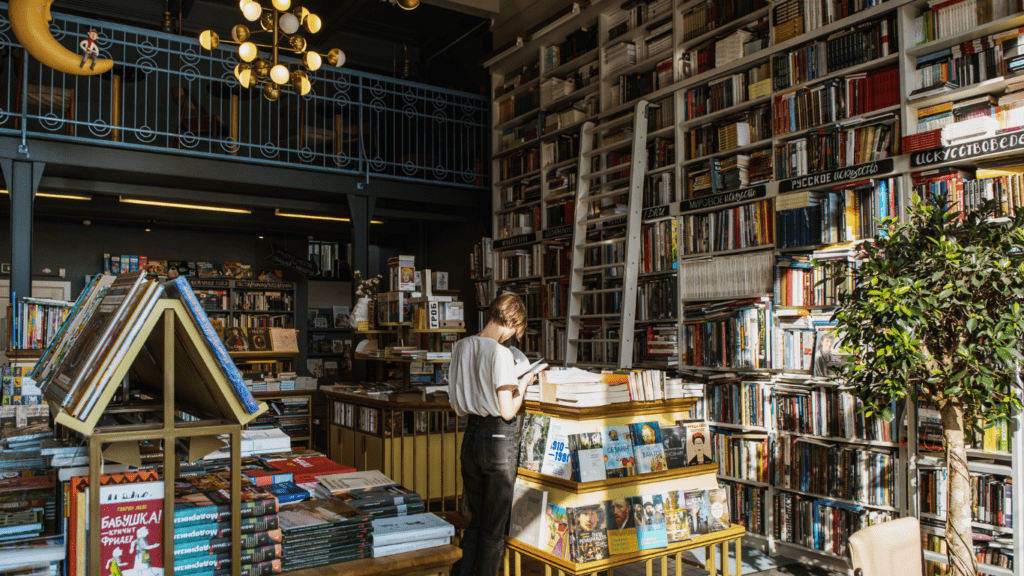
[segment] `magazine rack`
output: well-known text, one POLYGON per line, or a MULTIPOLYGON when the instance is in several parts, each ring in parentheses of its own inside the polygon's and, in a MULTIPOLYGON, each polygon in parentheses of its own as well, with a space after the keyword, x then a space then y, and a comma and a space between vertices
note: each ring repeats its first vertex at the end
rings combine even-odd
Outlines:
MULTIPOLYGON (((556 556, 529 543, 506 536, 508 552, 505 559, 505 576, 521 576, 521 562, 524 555, 545 565, 545 574, 572 575, 591 575, 638 562, 645 562, 648 576, 653 574, 655 562, 660 559, 662 574, 668 575, 668 558, 676 561, 676 573, 681 574, 682 552, 704 547, 706 556, 705 568, 714 576, 731 574, 729 563, 729 546, 732 541, 737 559, 741 558, 742 546, 741 541, 746 532, 743 526, 733 524, 727 529, 693 537, 685 542, 670 543, 667 548, 657 548, 612 555, 605 559, 582 563, 556 556), (721 570, 717 567, 721 557, 721 570)), ((614 499, 679 490, 696 490, 717 488, 717 464, 711 463, 591 482, 578 482, 519 468, 517 479, 527 486, 547 491, 547 502, 569 509, 614 499)), ((545 403, 526 402, 526 413, 545 415, 571 424, 577 423, 579 431, 586 432, 605 426, 615 426, 652 421, 668 426, 689 417, 689 411, 695 402, 691 399, 676 399, 663 401, 623 403, 584 408, 575 408, 545 403)), ((739 563, 734 574, 739 576, 739 563)))
MULTIPOLYGON (((228 435, 231 447, 231 492, 232 576, 240 576, 241 564, 241 507, 240 446, 242 426, 267 410, 266 403, 259 403, 256 413, 248 414, 228 380, 220 370, 199 329, 182 304, 176 300, 162 299, 155 306, 123 359, 115 368, 95 407, 85 421, 74 418, 51 403, 51 412, 56 413, 55 422, 87 436, 90 456, 89 487, 99 487, 103 458, 102 449, 105 444, 146 440, 162 440, 164 448, 164 543, 174 543, 174 519, 175 482, 178 458, 174 448, 178 439, 228 435), (163 398, 158 404, 108 406, 130 369, 150 396, 163 398), (142 411, 151 410, 151 424, 120 424, 116 426, 96 426, 101 415, 142 411), (184 410, 202 419, 188 422, 176 421, 175 412, 184 410)), ((88 531, 89 563, 87 567, 89 576, 101 576, 100 529, 92 529, 88 531)), ((100 489, 91 489, 89 495, 89 526, 100 527, 100 489)), ((163 545, 164 573, 173 573, 174 546, 163 545)))

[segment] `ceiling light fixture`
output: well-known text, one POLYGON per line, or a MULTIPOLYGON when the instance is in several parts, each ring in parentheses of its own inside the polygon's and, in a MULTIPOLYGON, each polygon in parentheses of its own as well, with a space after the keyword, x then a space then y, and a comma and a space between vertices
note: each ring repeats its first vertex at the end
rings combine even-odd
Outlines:
MULTIPOLYGON (((262 90, 264 97, 271 101, 279 100, 282 87, 290 85, 297 94, 306 95, 311 91, 311 82, 302 69, 289 70, 289 66, 304 66, 307 71, 312 72, 318 69, 322 61, 339 68, 345 64, 345 55, 340 49, 334 48, 324 55, 308 51, 306 39, 296 34, 303 28, 310 34, 316 34, 322 27, 321 19, 302 6, 292 7, 291 0, 272 0, 272 8, 265 8, 256 0, 240 0, 239 6, 246 20, 259 23, 262 30, 251 30, 245 25, 235 25, 231 32, 231 40, 222 39, 213 30, 206 30, 199 34, 199 42, 202 48, 213 51, 222 43, 237 45, 239 58, 245 63, 253 63, 251 67, 247 64, 235 67, 235 75, 241 86, 248 89, 263 83, 262 90), (279 48, 290 50, 299 58, 299 62, 285 63, 279 62, 279 48), (261 33, 270 33, 273 40, 268 44, 258 44, 250 40, 252 36, 261 33), (268 60, 259 57, 259 48, 269 49, 272 57, 268 60)), ((403 2, 419 4, 419 0, 399 0, 403 2)))
POLYGON ((173 208, 192 209, 197 210, 221 212, 245 214, 251 214, 251 210, 204 205, 200 205, 149 200, 122 197, 118 200, 123 203, 173 208))
MULTIPOLYGON (((351 218, 346 217, 313 215, 283 212, 279 209, 275 209, 275 215, 284 217, 297 218, 320 220, 346 222, 351 222, 351 218)), ((370 224, 383 224, 383 221, 377 220, 371 220, 370 224)))
MULTIPOLYGON (((39 197, 61 199, 90 201, 92 197, 88 195, 57 193, 36 192, 35 196, 39 197)), ((0 194, 10 194, 7 189, 0 190, 0 194)))

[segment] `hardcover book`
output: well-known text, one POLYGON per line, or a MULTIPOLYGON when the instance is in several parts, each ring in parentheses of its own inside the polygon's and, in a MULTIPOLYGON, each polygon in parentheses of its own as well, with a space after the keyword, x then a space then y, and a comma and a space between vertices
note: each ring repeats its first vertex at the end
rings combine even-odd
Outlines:
POLYGON ((406 505, 417 503, 422 501, 420 494, 399 485, 391 485, 368 488, 357 493, 342 494, 335 496, 338 500, 360 509, 379 507, 406 505))
POLYGON ((263 352, 271 350, 271 344, 269 328, 263 327, 248 327, 249 351, 258 351, 263 352))
POLYGON ((544 518, 547 502, 547 492, 527 485, 517 480, 514 486, 510 519, 509 536, 540 549, 547 540, 546 525, 544 518))
POLYGON ((664 508, 661 495, 633 496, 632 501, 637 529, 638 546, 641 551, 651 549, 667 547, 667 535, 664 508))
POLYGON ((548 502, 545 509, 545 520, 548 527, 548 531, 547 538, 542 549, 547 552, 559 558, 568 558, 569 554, 568 535, 568 523, 567 512, 565 508, 548 502))
POLYGON ((709 464, 714 462, 713 451, 713 443, 707 423, 686 423, 684 425, 686 432, 686 447, 687 465, 696 465, 709 464))
POLYGON ((357 493, 373 487, 381 487, 395 485, 396 483, 377 469, 368 471, 321 475, 316 478, 319 484, 317 491, 326 493, 333 496, 350 493, 357 493))
POLYGON ((608 521, 607 501, 599 504, 578 507, 573 510, 573 520, 572 524, 575 535, 574 561, 580 563, 589 562, 608 558, 610 554, 607 533, 608 521))
POLYGON ((685 493, 682 491, 670 491, 663 496, 663 502, 665 510, 665 515, 667 535, 667 540, 670 543, 681 542, 691 539, 691 536, 689 528, 690 524, 686 506, 685 493))
POLYGON ((163 481, 112 486, 101 486, 100 491, 100 561, 105 570, 114 573, 130 573, 157 576, 163 575, 163 481))
POLYGON ((411 541, 387 546, 374 546, 372 554, 374 558, 384 557, 397 554, 446 545, 450 543, 450 538, 443 538, 411 541))
POLYGON ((709 523, 710 531, 714 532, 728 529, 730 525, 730 519, 728 495, 728 490, 725 488, 719 488, 706 491, 710 515, 709 523))
POLYGON ((707 534, 711 532, 711 520, 710 503, 707 497, 707 493, 702 490, 693 490, 685 493, 685 506, 689 514, 689 530, 691 537, 703 535, 707 534))
POLYGON ((273 484, 266 487, 266 490, 275 496, 280 504, 289 504, 303 501, 309 499, 311 495, 308 491, 292 482, 282 482, 273 484))
POLYGON ((425 513, 401 517, 378 519, 373 519, 373 547, 393 545, 403 542, 453 537, 455 532, 454 526, 433 513, 425 513))
POLYGON ((635 474, 635 458, 630 433, 628 426, 611 426, 602 428, 602 447, 605 458, 606 474, 608 478, 630 476, 635 474))
POLYGON ((634 454, 636 463, 637 473, 646 473, 663 471, 668 469, 663 447, 660 427, 657 421, 631 424, 631 435, 634 445, 634 454))
POLYGON ((543 474, 569 480, 572 476, 572 466, 565 429, 561 420, 550 421, 545 442, 546 448, 540 471, 543 474))
POLYGON ((662 443, 668 469, 676 469, 686 466, 686 434, 685 429, 681 426, 669 426, 661 428, 662 443))
POLYGON ((636 526, 632 503, 629 498, 613 499, 607 503, 608 518, 607 529, 609 552, 612 555, 632 553, 639 551, 636 526))
POLYGON ((589 432, 569 435, 568 439, 573 460, 574 477, 579 483, 606 480, 606 472, 603 446, 600 432, 589 432))
POLYGON ((344 503, 330 500, 316 500, 297 503, 281 510, 279 514, 279 522, 283 531, 291 538, 299 534, 321 530, 352 525, 356 526, 370 522, 370 515, 344 503))
POLYGON ((519 467, 540 473, 545 454, 546 441, 550 424, 550 416, 527 414, 521 441, 519 467))

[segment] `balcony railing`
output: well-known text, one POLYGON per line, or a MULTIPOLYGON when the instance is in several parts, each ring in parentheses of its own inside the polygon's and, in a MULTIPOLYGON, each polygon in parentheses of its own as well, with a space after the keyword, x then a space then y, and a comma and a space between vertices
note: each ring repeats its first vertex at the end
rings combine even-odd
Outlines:
POLYGON ((313 91, 302 97, 285 87, 279 101, 267 101, 259 89, 241 89, 233 74, 238 54, 230 47, 203 51, 196 39, 54 13, 50 29, 56 40, 73 52, 91 27, 99 30, 100 57, 114 59, 114 70, 99 76, 67 75, 44 66, 24 52, 11 29, 6 3, 0 2, 0 133, 188 155, 221 158, 347 174, 478 188, 486 187, 486 132, 488 105, 484 97, 326 65, 310 75, 313 91))

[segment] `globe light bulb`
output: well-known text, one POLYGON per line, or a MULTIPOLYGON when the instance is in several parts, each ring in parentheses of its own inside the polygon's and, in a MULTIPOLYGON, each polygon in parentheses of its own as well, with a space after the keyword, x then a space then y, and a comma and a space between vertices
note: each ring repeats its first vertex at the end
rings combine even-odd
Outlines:
POLYGON ((280 29, 287 34, 293 34, 299 29, 300 25, 299 20, 292 13, 284 13, 280 16, 279 21, 280 29))
POLYGON ((244 71, 251 71, 252 67, 246 63, 240 63, 235 66, 234 71, 234 75, 240 82, 242 79, 240 74, 244 71))
POLYGON ((291 6, 290 0, 273 0, 272 3, 275 8, 280 11, 287 11, 291 6))
POLYGON ((292 9, 292 14, 296 16, 301 23, 305 21, 306 17, 310 14, 309 10, 301 6, 297 6, 292 9))
POLYGON ((261 79, 266 78, 269 74, 271 66, 269 61, 263 58, 259 58, 254 62, 253 67, 253 71, 257 79, 261 79))
POLYGON ((254 43, 250 42, 245 42, 239 46, 239 57, 245 62, 251 62, 258 56, 258 49, 254 43))
POLYGON ((249 29, 246 26, 238 24, 240 25, 235 25, 232 29, 232 39, 236 42, 240 43, 245 42, 249 39, 250 35, 249 29))
POLYGON ((340 67, 344 66, 346 59, 345 53, 341 50, 337 48, 334 48, 329 51, 327 55, 327 62, 332 66, 336 67, 340 67))
POLYGON ((300 53, 305 51, 307 46, 306 40, 302 36, 294 35, 289 37, 289 44, 293 50, 300 53))
POLYGON ((308 32, 312 33, 316 33, 321 29, 322 25, 321 19, 315 14, 309 13, 305 20, 305 26, 308 32))
POLYGON ((268 100, 273 102, 279 99, 281 94, 280 86, 276 84, 271 82, 264 85, 263 90, 263 96, 268 100))
POLYGON ((319 54, 315 52, 308 52, 303 55, 303 63, 308 71, 315 71, 320 68, 322 63, 321 58, 319 54))
POLYGON ((205 49, 212 50, 217 48, 219 44, 219 36, 211 30, 204 30, 199 36, 200 45, 205 49))
POLYGON ((256 79, 251 69, 244 69, 239 72, 238 77, 239 84, 244 88, 249 89, 255 86, 256 82, 256 79))
POLYGON ((270 71, 270 77, 273 82, 277 84, 286 84, 289 82, 290 76, 289 72, 286 66, 279 64, 272 67, 270 71))
POLYGON ((305 72, 301 70, 296 70, 291 73, 290 78, 293 89, 298 93, 303 96, 309 93, 311 89, 311 85, 305 72))
POLYGON ((253 21, 254 22, 258 20, 262 14, 263 8, 256 2, 251 0, 242 7, 243 16, 249 21, 253 21))

